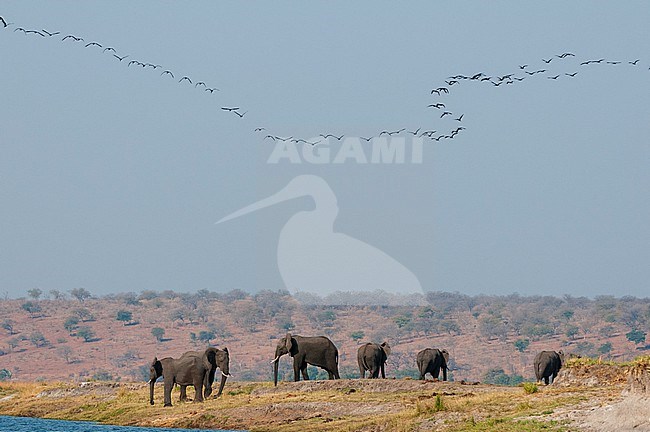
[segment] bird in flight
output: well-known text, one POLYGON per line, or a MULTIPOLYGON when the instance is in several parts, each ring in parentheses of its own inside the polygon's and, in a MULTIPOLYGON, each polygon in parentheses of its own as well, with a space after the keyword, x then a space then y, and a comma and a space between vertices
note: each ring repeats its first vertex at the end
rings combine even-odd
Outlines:
POLYGON ((419 132, 421 128, 416 129, 418 130, 412 131, 407 131, 407 133, 409 133, 415 136, 419 132))
POLYGON ((170 70, 166 70, 161 73, 161 76, 165 74, 167 74, 171 75, 172 78, 175 78, 173 74, 170 70))
POLYGON ((23 32, 26 34, 32 33, 37 34, 43 37, 45 37, 46 36, 42 33, 38 31, 34 30, 27 30, 23 32))
POLYGON ((156 65, 151 63, 147 63, 143 66, 148 67, 152 67, 153 69, 162 68, 162 66, 160 65, 156 65))
POLYGON ((198 85, 202 85, 207 88, 206 84, 205 83, 201 81, 202 82, 199 82, 195 83, 195 89, 198 85))
POLYGON ((85 47, 93 46, 97 46, 101 48, 102 48, 102 45, 98 43, 93 41, 94 42, 91 42, 85 45, 85 47))
POLYGON ((51 33, 44 29, 41 30, 49 36, 49 37, 53 37, 52 36, 60 34, 60 32, 56 31, 58 32, 51 33))
POLYGON ((79 41, 84 41, 84 39, 80 37, 76 37, 76 36, 69 34, 71 35, 68 35, 63 38, 62 37, 62 41, 64 41, 69 38, 73 39, 73 40, 78 42, 79 41))
POLYGON ((457 118, 455 118, 455 120, 461 122, 464 115, 465 114, 461 114, 461 116, 457 118))
POLYGON ((395 131, 389 131, 385 130, 380 133, 380 137, 381 136, 384 134, 386 134, 390 136, 401 133, 401 132, 405 130, 405 128, 400 129, 395 131))
POLYGON ((528 65, 526 64, 522 65, 519 65, 519 67, 521 70, 525 69, 528 65))
POLYGON ((110 51, 114 52, 115 54, 116 50, 114 48, 110 47, 107 47, 103 49, 103 52, 110 51))
POLYGON ((575 73, 565 73, 566 76, 574 77, 576 76, 578 72, 573 72, 575 73))
POLYGON ((266 128, 262 127, 258 127, 253 130, 256 132, 260 132, 266 130, 266 128))
POLYGON ((207 88, 203 91, 209 91, 210 93, 214 93, 214 91, 219 91, 219 89, 215 88, 207 88))
POLYGON ((545 59, 541 59, 545 62, 543 63, 549 64, 552 60, 553 58, 552 57, 547 60, 545 59))
POLYGON ((373 137, 366 138, 364 137, 359 137, 363 140, 367 142, 371 141, 373 137))
POLYGON ((447 115, 452 115, 452 112, 444 111, 441 116, 440 118, 442 118, 447 115))
POLYGON ((338 136, 331 134, 327 133, 329 134, 322 135, 324 134, 320 134, 320 136, 326 139, 330 137, 332 137, 339 141, 344 137, 344 135, 338 136))
POLYGON ((119 55, 114 54, 112 55, 120 61, 124 61, 123 60, 128 57, 128 55, 121 57, 117 56, 119 55))
POLYGON ((241 118, 243 118, 243 116, 249 111, 247 111, 243 113, 239 113, 239 112, 235 110, 233 111, 232 112, 237 115, 241 118))
POLYGON ((240 109, 239 107, 221 107, 222 110, 229 111, 236 111, 240 109))
POLYGON ((608 61, 605 63, 609 64, 616 65, 621 63, 621 61, 608 61))
POLYGON ((429 131, 425 131, 420 134, 419 137, 426 136, 428 136, 430 139, 435 132, 436 134, 436 130, 427 130, 429 131))
POLYGON ((445 105, 442 103, 438 103, 434 104, 431 104, 427 106, 430 107, 438 109, 445 108, 445 105))
POLYGON ((629 61, 628 63, 632 65, 637 65, 637 64, 639 61, 639 59, 634 60, 636 61, 629 61))
POLYGON ((551 79, 555 80, 558 79, 560 75, 555 75, 557 76, 550 76, 546 78, 551 79))
POLYGON ((19 31, 23 31, 25 34, 26 30, 24 28, 20 27, 19 27, 15 29, 14 28, 14 32, 19 31))
POLYGON ((564 58, 570 56, 575 56, 574 54, 569 52, 566 52, 560 55, 555 55, 560 58, 564 58))
POLYGON ((192 83, 192 82, 190 78, 186 76, 183 76, 179 81, 179 83, 185 80, 187 80, 191 85, 192 83))
POLYGON ((5 28, 9 25, 7 23, 1 15, 0 17, 0 22, 2 22, 4 28, 5 28))

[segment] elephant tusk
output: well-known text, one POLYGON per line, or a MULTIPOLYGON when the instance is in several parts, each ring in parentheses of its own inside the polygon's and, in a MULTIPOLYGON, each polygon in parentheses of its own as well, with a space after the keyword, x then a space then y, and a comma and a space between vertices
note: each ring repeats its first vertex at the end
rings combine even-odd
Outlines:
POLYGON ((277 360, 278 362, 279 356, 278 356, 275 358, 270 362, 271 364, 276 362, 277 360))
POLYGON ((232 377, 232 375, 230 374, 226 374, 223 372, 221 372, 224 377, 232 377))

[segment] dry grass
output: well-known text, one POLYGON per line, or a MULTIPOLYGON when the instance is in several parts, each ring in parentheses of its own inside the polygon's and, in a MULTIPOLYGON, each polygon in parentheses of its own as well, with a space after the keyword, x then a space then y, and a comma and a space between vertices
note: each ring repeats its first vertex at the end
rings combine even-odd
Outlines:
POLYGON ((144 384, 122 384, 93 383, 82 385, 71 383, 4 383, 0 385, 0 395, 13 396, 10 400, 0 400, 0 414, 76 420, 88 420, 103 423, 160 427, 247 429, 253 431, 307 432, 318 431, 386 431, 407 432, 420 430, 479 431, 530 431, 567 430, 566 426, 549 418, 554 411, 620 393, 621 387, 601 388, 579 388, 543 387, 533 394, 526 393, 523 387, 505 387, 485 385, 468 386, 457 383, 424 383, 416 381, 388 380, 341 381, 319 382, 314 391, 314 382, 286 383, 275 388, 269 383, 229 383, 223 396, 201 404, 176 402, 178 391, 173 392, 174 407, 162 407, 162 387, 156 387, 156 406, 148 405, 148 387, 144 384))

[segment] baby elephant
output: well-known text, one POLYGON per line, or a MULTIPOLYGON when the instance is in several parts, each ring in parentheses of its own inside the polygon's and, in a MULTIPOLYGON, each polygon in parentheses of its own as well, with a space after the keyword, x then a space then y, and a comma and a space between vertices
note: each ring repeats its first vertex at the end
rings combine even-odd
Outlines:
POLYGON ((447 381, 447 373, 449 357, 449 354, 447 350, 438 350, 440 349, 427 348, 417 353, 417 364, 420 375, 420 380, 424 380, 426 373, 430 373, 434 379, 438 379, 441 368, 443 372, 443 381, 447 381))
POLYGON ((382 344, 367 343, 359 347, 358 352, 358 362, 361 378, 365 378, 365 372, 370 371, 370 378, 378 378, 381 370, 381 377, 385 379, 385 373, 384 366, 387 360, 388 355, 391 353, 391 349, 387 342, 383 342, 382 344))

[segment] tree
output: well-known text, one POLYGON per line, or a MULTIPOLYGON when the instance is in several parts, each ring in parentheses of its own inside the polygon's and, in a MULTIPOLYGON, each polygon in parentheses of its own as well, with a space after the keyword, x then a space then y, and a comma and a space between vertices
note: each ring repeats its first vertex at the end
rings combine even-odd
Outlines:
POLYGON ((365 335, 364 331, 355 331, 351 333, 350 332, 350 337, 351 337, 353 341, 357 342, 361 339, 365 337, 365 335))
POLYGON ((5 330, 11 335, 15 334, 14 329, 15 322, 13 320, 9 319, 4 319, 1 325, 4 330, 5 330))
POLYGON ((0 369, 0 381, 5 381, 12 378, 12 374, 8 369, 2 368, 4 369, 0 369))
POLYGON ((84 339, 84 342, 89 342, 93 340, 95 336, 94 332, 90 327, 86 326, 82 326, 77 330, 76 335, 84 339))
POLYGON ((29 312, 32 318, 36 317, 37 313, 41 312, 41 306, 36 303, 31 301, 27 301, 21 305, 22 309, 23 309, 28 312, 29 312))
POLYGON ((611 343, 609 342, 607 342, 603 344, 598 348, 598 352, 604 355, 606 355, 610 353, 612 351, 613 347, 611 343))
POLYGON ((20 338, 16 337, 12 338, 7 342, 11 351, 15 350, 15 349, 20 343, 20 338))
POLYGON ((95 320, 94 316, 88 309, 82 308, 78 308, 73 311, 73 312, 82 322, 93 321, 95 320))
POLYGON ((71 335, 78 326, 79 320, 77 317, 73 316, 67 318, 63 325, 64 329, 71 335))
POLYGON ((199 332, 198 338, 199 340, 208 344, 211 342, 209 341, 216 338, 214 337, 216 337, 214 332, 210 330, 203 330, 199 332))
POLYGON ((63 358, 67 364, 70 364, 70 360, 72 352, 73 352, 71 348, 66 345, 64 345, 57 348, 57 354, 63 358))
POLYGON ((530 343, 530 339, 518 339, 518 340, 514 342, 514 345, 518 351, 523 353, 528 347, 530 343))
POLYGON ((162 342, 165 333, 165 329, 160 327, 156 327, 151 330, 152 335, 155 337, 158 342, 162 342))
POLYGON ((126 325, 132 322, 132 312, 124 310, 121 310, 117 312, 117 317, 115 318, 119 321, 121 321, 125 324, 122 325, 126 325))
POLYGON ((38 288, 28 289, 28 295, 35 300, 38 300, 42 294, 43 293, 41 289, 38 288))
POLYGON ((34 331, 30 336, 30 342, 37 348, 45 346, 49 343, 42 333, 38 331, 34 331))
POLYGON ((645 343, 646 337, 646 333, 640 330, 636 329, 626 333, 626 338, 630 341, 638 345, 639 344, 645 343))
POLYGON ((573 340, 578 333, 579 332, 579 328, 575 325, 568 325, 566 329, 565 335, 571 339, 573 340))
POLYGON ((90 292, 83 288, 75 288, 70 291, 70 294, 78 300, 80 301, 78 302, 83 302, 87 299, 91 297, 91 296, 90 292))
POLYGON ((49 293, 50 297, 55 300, 61 300, 65 299, 65 294, 55 289, 53 289, 49 291, 49 293))

